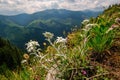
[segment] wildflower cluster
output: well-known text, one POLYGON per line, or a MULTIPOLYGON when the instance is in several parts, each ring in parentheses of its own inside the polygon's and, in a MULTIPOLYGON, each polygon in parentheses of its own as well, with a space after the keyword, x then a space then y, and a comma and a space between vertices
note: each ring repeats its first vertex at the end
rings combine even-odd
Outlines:
POLYGON ((116 18, 115 21, 116 23, 120 25, 120 18, 116 18))
MULTIPOLYGON (((67 43, 67 38, 59 37, 58 36, 54 42, 51 41, 52 37, 53 39, 54 34, 49 32, 46 32, 42 34, 46 37, 46 39, 50 44, 51 45, 47 47, 51 50, 47 51, 47 49, 44 54, 37 54, 37 53, 41 52, 36 48, 40 46, 37 41, 33 41, 31 40, 27 43, 26 44, 27 48, 26 48, 29 53, 34 53, 38 55, 32 58, 34 64, 33 66, 35 67, 31 68, 31 69, 35 71, 34 74, 38 74, 36 73, 40 71, 45 71, 44 76, 40 74, 44 79, 49 80, 49 77, 51 77, 55 79, 69 79, 69 77, 73 74, 77 74, 73 77, 72 75, 71 79, 78 79, 78 77, 78 76, 82 76, 79 79, 87 79, 87 76, 89 76, 88 70, 90 69, 89 65, 89 61, 87 53, 89 46, 88 48, 89 35, 86 34, 91 30, 91 28, 95 25, 93 24, 88 24, 92 27, 88 28, 84 28, 84 29, 88 29, 87 31, 81 30, 81 34, 83 37, 82 36, 78 46, 73 47, 73 49, 69 49, 65 43, 67 43), (74 69, 77 69, 75 72, 74 69), (47 75, 45 74, 46 72, 47 74, 47 75), (79 70, 78 68, 79 65, 79 70), (49 76, 52 75, 54 76, 49 76), (78 73, 79 75, 77 75, 78 73)), ((28 54, 24 54, 24 58, 26 59, 21 62, 26 64, 29 59, 29 55, 28 54)))
POLYGON ((105 32, 108 33, 114 29, 118 27, 119 26, 114 24, 105 32))
POLYGON ((85 28, 90 28, 96 26, 98 24, 92 24, 90 23, 86 25, 85 28))
POLYGON ((67 39, 66 38, 58 37, 57 37, 56 41, 56 45, 58 43, 66 43, 67 41, 67 39))
POLYGON ((89 23, 89 21, 90 20, 86 19, 84 20, 83 20, 82 24, 85 25, 89 23))
MULTIPOLYGON (((67 43, 67 38, 60 37, 56 37, 58 38, 52 43, 50 39, 48 40, 47 38, 47 40, 51 45, 52 48, 51 49, 53 48, 56 52, 52 52, 52 50, 49 51, 49 54, 51 51, 51 58, 53 61, 51 62, 55 64, 52 64, 57 66, 57 70, 59 73, 56 73, 57 76, 58 74, 60 78, 63 79, 66 77, 68 77, 67 73, 68 74, 70 75, 72 74, 67 71, 67 70, 74 67, 74 68, 77 68, 77 66, 75 67, 75 65, 77 65, 82 67, 85 66, 83 67, 87 66, 88 61, 86 59, 87 55, 86 57, 87 47, 87 45, 86 44, 88 39, 87 36, 84 36, 81 42, 80 41, 80 45, 74 48, 70 51, 67 47, 68 46, 64 43, 67 43), (68 66, 68 65, 72 63, 72 65, 68 66), (74 61, 77 61, 75 64, 74 61), (53 53, 54 55, 54 56, 52 55, 53 53)), ((81 73, 82 76, 86 76, 87 73, 81 69, 80 73, 81 73)), ((55 67, 52 66, 48 68, 50 68, 50 69, 55 67)), ((45 34, 46 33, 43 33, 45 37, 46 37, 45 34)), ((55 71, 56 69, 56 68, 54 69, 55 71)), ((75 72, 78 73, 80 72, 75 72)), ((50 34, 52 34, 51 32, 50 34)), ((48 73, 49 75, 49 72, 48 73)))
POLYGON ((38 46, 40 46, 38 42, 36 41, 34 41, 30 40, 29 42, 25 44, 27 47, 28 48, 26 48, 28 52, 32 52, 36 49, 37 49, 38 46))
POLYGON ((48 39, 52 39, 54 35, 55 34, 53 34, 49 32, 46 32, 42 34, 48 39))
MULTIPOLYGON (((55 34, 48 32, 43 33, 44 36, 49 43, 51 45, 47 47, 47 49, 43 55, 43 53, 39 54, 37 54, 41 52, 38 49, 39 45, 40 46, 37 41, 33 41, 31 40, 27 43, 26 44, 27 48, 26 48, 29 53, 31 54, 35 53, 37 56, 33 57, 33 63, 37 63, 33 65, 35 70, 39 72, 39 70, 46 72, 43 74, 47 73, 47 74, 44 78, 44 80, 46 76, 46 80, 49 80, 50 75, 55 75, 51 77, 58 80, 58 76, 61 79, 69 79, 70 77, 71 76, 71 80, 78 79, 89 79, 89 77, 90 75, 94 75, 94 73, 92 74, 89 74, 89 71, 93 70, 89 67, 91 66, 89 62, 90 61, 88 57, 89 56, 87 53, 91 47, 93 51, 100 53, 109 46, 111 45, 112 39, 113 37, 110 35, 113 34, 109 32, 113 31, 111 30, 117 27, 116 25, 112 25, 109 29, 109 27, 104 27, 107 25, 105 24, 103 28, 102 22, 101 24, 98 23, 92 24, 88 21, 90 20, 86 20, 81 23, 84 24, 84 27, 80 30, 80 34, 78 34, 79 39, 78 44, 74 43, 75 46, 70 49, 68 47, 66 43, 68 42, 69 38, 57 37, 55 41, 51 41, 55 34), (76 75, 72 76, 71 75, 75 74, 76 75), (80 76, 79 78, 77 77, 80 76), (102 25, 102 27, 100 26, 102 25), (75 70, 76 68, 76 72, 75 70)), ((26 62, 29 60, 29 56, 26 54, 24 54, 24 58, 25 58, 22 63, 26 62)), ((100 69, 96 69, 96 71, 98 70, 100 69)), ((43 44, 46 45, 46 43, 43 44)), ((42 76, 43 78, 43 75, 41 75, 42 76)), ((74 34, 73 36, 75 36, 74 34)), ((103 70, 102 72, 104 72, 103 70)))

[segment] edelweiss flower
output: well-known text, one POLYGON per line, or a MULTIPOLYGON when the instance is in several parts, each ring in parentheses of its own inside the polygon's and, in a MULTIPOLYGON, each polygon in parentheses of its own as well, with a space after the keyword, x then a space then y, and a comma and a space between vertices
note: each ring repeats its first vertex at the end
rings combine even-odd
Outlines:
POLYGON ((37 46, 40 46, 38 42, 36 41, 34 41, 30 40, 29 42, 25 44, 27 47, 28 48, 26 48, 28 52, 32 52, 35 48, 36 49, 37 46))
POLYGON ((53 38, 54 34, 50 33, 51 32, 46 32, 42 34, 46 37, 46 38, 51 39, 53 38))
POLYGON ((120 18, 116 18, 115 21, 116 23, 120 24, 120 18))
POLYGON ((96 26, 98 24, 87 24, 86 27, 88 28, 89 27, 90 28, 96 26))
POLYGON ((105 32, 107 33, 115 28, 116 28, 120 26, 114 24, 105 32))
POLYGON ((81 30, 88 31, 91 29, 91 28, 96 26, 98 24, 88 24, 85 26, 86 27, 81 30))
POLYGON ((66 38, 58 37, 57 36, 56 43, 66 43, 67 42, 66 38))
POLYGON ((33 46, 40 46, 38 42, 37 41, 33 41, 31 40, 27 43, 26 44, 26 45, 31 47, 31 46, 35 45, 33 46))
POLYGON ((89 21, 90 20, 86 19, 82 21, 82 24, 85 25, 89 23, 89 21))

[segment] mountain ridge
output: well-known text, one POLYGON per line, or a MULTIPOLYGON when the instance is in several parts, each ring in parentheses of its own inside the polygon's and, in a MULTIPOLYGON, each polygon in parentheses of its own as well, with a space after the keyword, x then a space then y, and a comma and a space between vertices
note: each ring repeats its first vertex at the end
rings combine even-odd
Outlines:
POLYGON ((50 9, 52 10, 47 10, 39 12, 32 14, 21 14, 13 16, 1 16, 0 14, 0 28, 1 32, 0 33, 0 37, 2 37, 6 38, 12 42, 14 44, 21 48, 23 48, 25 43, 31 39, 36 40, 40 40, 42 41, 38 42, 42 44, 44 41, 44 36, 42 34, 43 32, 48 31, 53 33, 57 36, 64 36, 63 33, 64 32, 68 33, 69 32, 71 31, 71 27, 72 28, 76 25, 78 25, 79 26, 81 21, 87 18, 94 17, 95 17, 102 12, 97 12, 87 11, 83 12, 79 11, 72 11, 61 9, 62 10, 50 9))
POLYGON ((79 18, 81 17, 76 15, 89 15, 88 18, 89 17, 92 15, 93 16, 95 17, 100 13, 102 12, 100 11, 101 12, 97 11, 99 12, 89 11, 73 11, 62 9, 57 10, 59 9, 48 9, 50 10, 46 10, 38 12, 31 14, 29 14, 25 13, 12 16, 10 16, 0 15, 0 20, 5 20, 6 18, 16 23, 17 24, 24 26, 26 26, 26 24, 27 24, 34 20, 38 19, 42 19, 47 20, 45 19, 54 18, 52 17, 57 18, 65 18, 69 17, 74 18, 79 18), (71 16, 74 14, 74 17, 71 16), (88 14, 92 14, 90 15, 88 14), (24 21, 25 19, 25 23, 24 21))

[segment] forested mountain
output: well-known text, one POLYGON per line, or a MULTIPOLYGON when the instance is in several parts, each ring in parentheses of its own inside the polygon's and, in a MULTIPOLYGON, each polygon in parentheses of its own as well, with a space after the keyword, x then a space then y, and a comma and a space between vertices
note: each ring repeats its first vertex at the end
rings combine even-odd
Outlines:
POLYGON ((0 36, 8 39, 13 43, 18 46, 18 47, 23 48, 25 43, 29 40, 32 39, 36 40, 40 40, 41 45, 44 40, 44 38, 42 34, 42 33, 46 31, 49 31, 53 33, 57 36, 63 36, 63 31, 67 33, 68 32, 70 32, 71 28, 72 28, 76 25, 80 25, 80 22, 84 19, 92 17, 96 17, 97 15, 101 13, 101 10, 100 12, 88 11, 71 11, 62 9, 58 10, 57 9, 53 9, 51 10, 47 10, 31 14, 21 14, 13 16, 6 16, 0 15, 0 36))
POLYGON ((11 44, 10 43, 8 40, 2 39, 0 36, 0 67, 1 71, 0 69, 0 74, 4 72, 2 71, 7 71, 5 69, 5 67, 9 67, 8 68, 13 70, 14 69, 18 67, 19 66, 20 68, 22 57, 23 52, 19 49, 11 44), (1 69, 3 69, 4 67, 4 70, 1 69))
MULTIPOLYGON (((3 15, 1 19, 5 19, 0 21, 0 35, 9 39, 14 43, 19 46, 23 47, 25 42, 27 42, 26 46, 26 50, 24 54, 17 48, 10 44, 11 43, 7 40, 0 38, 0 79, 3 80, 120 80, 120 4, 116 4, 110 6, 99 15, 95 18, 86 19, 81 22, 82 26, 78 28, 71 32, 71 33, 65 36, 68 38, 60 37, 57 36, 63 36, 62 33, 65 29, 68 33, 74 24, 75 23, 70 23, 74 21, 74 18, 69 21, 69 20, 64 22, 66 16, 63 18, 64 15, 58 18, 51 14, 52 17, 49 17, 47 20, 46 14, 46 19, 42 19, 38 16, 39 18, 31 21, 26 24, 22 24, 22 21, 21 23, 16 21, 16 22, 4 16, 3 15), (43 49, 40 49, 41 47, 38 42, 36 41, 40 41, 42 43, 44 40, 44 36, 46 40, 50 45, 48 46, 43 45, 47 48, 43 49), (23 54, 23 58, 21 58, 21 54, 23 54), (44 32, 46 31, 51 31, 49 32, 44 32)), ((84 17, 80 19, 80 21, 85 18, 89 18, 90 16, 85 15, 88 17, 84 17)), ((78 16, 74 14, 73 16, 78 16)))

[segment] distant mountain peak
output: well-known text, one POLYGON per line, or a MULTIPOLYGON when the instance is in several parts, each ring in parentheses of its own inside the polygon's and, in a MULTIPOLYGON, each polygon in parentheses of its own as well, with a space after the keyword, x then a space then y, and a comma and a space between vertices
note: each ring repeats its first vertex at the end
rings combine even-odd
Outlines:
POLYGON ((48 31, 53 33, 57 36, 63 36, 63 31, 66 32, 66 33, 71 31, 71 28, 73 28, 75 24, 79 26, 81 21, 85 19, 85 18, 96 17, 99 13, 100 12, 96 12, 88 11, 89 12, 83 11, 72 11, 64 9, 48 9, 50 10, 46 10, 38 12, 31 14, 27 14, 25 13, 13 16, 0 16, 0 36, 4 37, 8 39, 15 44, 20 47, 23 48, 23 47, 25 43, 26 42, 31 39, 37 40, 41 40, 40 41, 41 44, 44 40, 44 38, 42 34, 43 32, 48 31))

